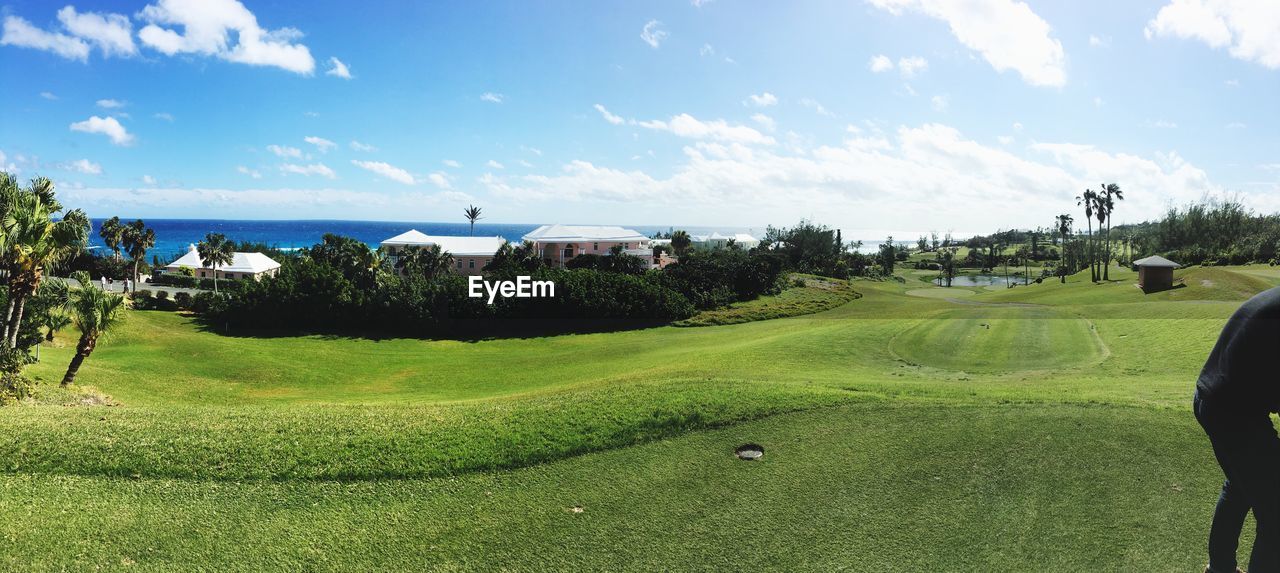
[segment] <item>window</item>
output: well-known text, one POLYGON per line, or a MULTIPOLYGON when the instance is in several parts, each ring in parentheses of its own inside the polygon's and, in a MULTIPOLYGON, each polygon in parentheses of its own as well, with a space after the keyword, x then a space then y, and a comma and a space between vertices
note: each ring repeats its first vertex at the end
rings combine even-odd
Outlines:
POLYGON ((463 265, 463 264, 461 260, 457 260, 459 261, 456 261, 456 268, 458 269, 462 269, 463 265))
POLYGON ((200 273, 200 277, 203 278, 207 277, 206 276, 205 271, 202 270, 200 273))
POLYGON ((595 243, 593 243, 593 251, 598 252, 599 250, 599 243, 597 242, 595 243))
POLYGON ((473 269, 475 268, 475 259, 469 259, 468 262, 468 268, 473 269))
POLYGON ((229 279, 234 279, 235 277, 233 273, 224 273, 224 278, 229 279))

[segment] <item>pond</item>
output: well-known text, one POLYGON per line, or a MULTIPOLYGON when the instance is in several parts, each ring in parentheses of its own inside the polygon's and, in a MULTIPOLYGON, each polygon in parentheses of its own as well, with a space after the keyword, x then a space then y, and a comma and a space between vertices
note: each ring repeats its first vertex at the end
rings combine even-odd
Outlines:
MULTIPOLYGON (((1004 275, 958 275, 952 278, 952 287, 981 287, 993 285, 1023 284, 1023 278, 1011 275, 1006 279, 1004 275)), ((936 285, 941 286, 944 284, 941 278, 936 278, 932 281, 936 285)))

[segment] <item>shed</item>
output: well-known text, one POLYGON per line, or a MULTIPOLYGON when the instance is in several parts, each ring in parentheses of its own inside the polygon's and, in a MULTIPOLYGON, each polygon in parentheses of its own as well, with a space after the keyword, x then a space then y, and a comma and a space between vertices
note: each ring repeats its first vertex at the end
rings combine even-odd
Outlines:
POLYGON ((1153 255, 1133 262, 1138 272, 1138 286, 1146 293, 1157 292, 1173 288, 1173 270, 1182 266, 1162 257, 1153 255))

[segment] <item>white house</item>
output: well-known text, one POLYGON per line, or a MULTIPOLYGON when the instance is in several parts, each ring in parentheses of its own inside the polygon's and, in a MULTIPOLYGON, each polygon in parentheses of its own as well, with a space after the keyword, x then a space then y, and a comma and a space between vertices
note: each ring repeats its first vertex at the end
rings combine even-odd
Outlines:
POLYGON ((255 252, 234 252, 232 262, 228 265, 218 265, 215 270, 205 266, 198 253, 195 245, 190 245, 188 251, 183 256, 169 264, 164 269, 165 274, 178 274, 183 267, 190 269, 196 278, 212 278, 216 275, 220 279, 252 279, 256 280, 264 276, 274 276, 278 271, 280 264, 264 254, 255 252))
POLYGON ((759 246, 760 240, 749 234, 745 233, 737 233, 726 235, 714 232, 708 235, 691 235, 690 238, 694 247, 698 248, 713 249, 726 247, 731 240, 736 245, 744 249, 751 249, 759 246))
POLYGON ((427 235, 416 230, 412 229, 406 232, 381 242, 388 255, 388 261, 394 266, 407 247, 426 248, 437 244, 442 251, 448 252, 454 259, 454 271, 466 275, 480 274, 481 270, 493 259, 496 252, 506 240, 502 237, 438 236, 427 235))
POLYGON ((523 240, 532 242, 545 263, 552 266, 562 266, 569 260, 580 255, 589 254, 605 256, 610 254, 615 246, 621 247, 622 251, 643 259, 650 268, 659 268, 671 261, 666 256, 655 259, 652 247, 652 239, 634 230, 617 226, 594 226, 553 224, 541 226, 523 236, 523 240))

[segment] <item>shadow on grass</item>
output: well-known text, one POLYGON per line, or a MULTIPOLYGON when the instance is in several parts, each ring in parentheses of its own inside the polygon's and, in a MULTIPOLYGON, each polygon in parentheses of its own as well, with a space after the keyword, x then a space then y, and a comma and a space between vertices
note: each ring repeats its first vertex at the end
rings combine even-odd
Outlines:
POLYGON ((631 319, 492 319, 455 319, 432 327, 409 330, 344 328, 269 328, 216 322, 197 315, 186 313, 200 331, 234 338, 285 338, 311 336, 327 340, 366 340, 375 341, 402 339, 431 340, 444 340, 468 342, 509 339, 527 339, 566 335, 607 333, 650 329, 669 325, 670 321, 631 319))

